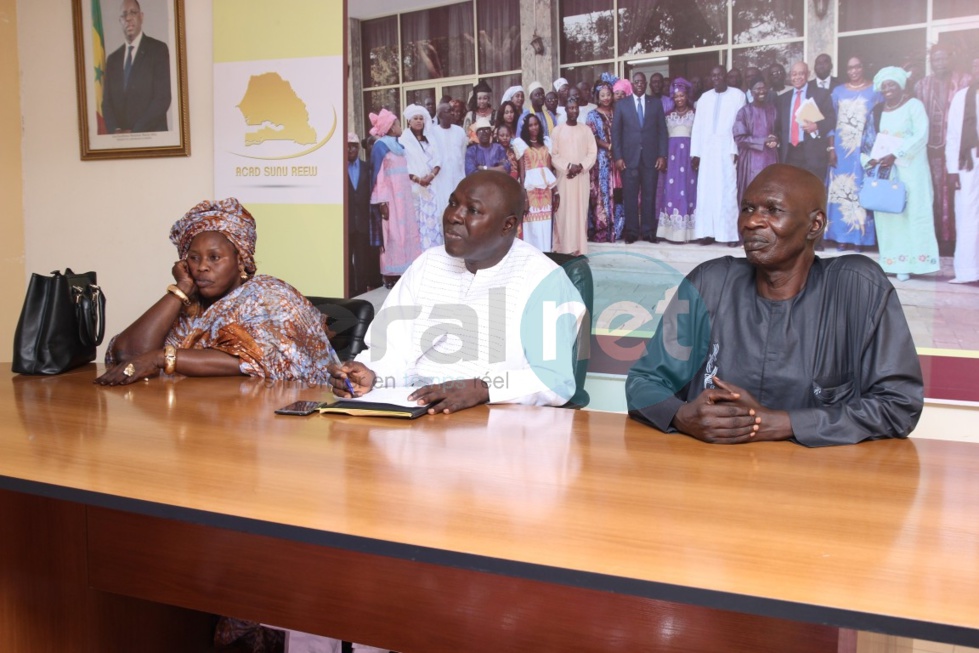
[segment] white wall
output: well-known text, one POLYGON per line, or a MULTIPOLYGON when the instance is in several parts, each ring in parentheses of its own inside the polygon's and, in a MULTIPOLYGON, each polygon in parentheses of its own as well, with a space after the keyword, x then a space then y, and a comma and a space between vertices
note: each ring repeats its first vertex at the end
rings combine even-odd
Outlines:
MULTIPOLYGON (((185 1, 191 141, 191 157, 94 161, 80 161, 71 2, 64 0, 17 0, 17 8, 23 125, 23 186, 26 264, 26 275, 67 267, 97 271, 107 297, 107 335, 121 331, 165 291, 176 252, 168 240, 170 226, 192 206, 213 194, 212 153, 212 13, 210 0, 185 1)), ((106 30, 118 27, 116 21, 106 21, 106 30)))

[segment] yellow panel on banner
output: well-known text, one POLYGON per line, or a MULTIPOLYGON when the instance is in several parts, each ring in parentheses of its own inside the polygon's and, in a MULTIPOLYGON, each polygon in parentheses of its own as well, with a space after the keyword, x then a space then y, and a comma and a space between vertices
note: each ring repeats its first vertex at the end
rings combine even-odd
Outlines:
POLYGON ((257 263, 261 272, 281 277, 307 295, 344 296, 344 139, 343 118, 345 114, 343 46, 344 7, 342 0, 292 0, 275 4, 263 0, 214 0, 214 167, 216 196, 237 196, 255 216, 258 229, 257 263))

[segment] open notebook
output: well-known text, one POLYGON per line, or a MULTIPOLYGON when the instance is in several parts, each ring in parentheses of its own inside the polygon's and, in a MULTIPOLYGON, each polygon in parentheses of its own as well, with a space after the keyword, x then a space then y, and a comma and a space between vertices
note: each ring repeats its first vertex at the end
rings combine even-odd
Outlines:
POLYGON ((415 401, 410 401, 406 398, 419 388, 407 387, 396 388, 378 388, 361 397, 345 399, 340 399, 320 407, 319 412, 323 414, 338 413, 359 416, 368 416, 391 417, 407 419, 415 419, 427 413, 427 406, 419 406, 415 401))

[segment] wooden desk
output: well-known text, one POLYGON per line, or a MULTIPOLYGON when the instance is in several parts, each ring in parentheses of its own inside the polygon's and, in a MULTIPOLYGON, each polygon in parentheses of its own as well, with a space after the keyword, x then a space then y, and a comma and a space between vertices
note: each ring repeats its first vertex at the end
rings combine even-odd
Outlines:
MULTIPOLYGON (((966 444, 926 440, 888 441, 817 450, 781 442, 723 448, 656 432, 617 414, 496 406, 412 421, 315 416, 305 418, 274 416, 273 409, 299 398, 320 398, 320 389, 246 379, 156 379, 123 388, 94 387, 92 368, 51 378, 0 376, 0 509, 9 534, 39 528, 27 510, 63 510, 83 522, 84 576, 95 591, 248 618, 406 651, 555 650, 836 651, 838 626, 979 646, 979 448, 966 444)), ((5 571, 25 554, 22 546, 0 558, 5 571)))

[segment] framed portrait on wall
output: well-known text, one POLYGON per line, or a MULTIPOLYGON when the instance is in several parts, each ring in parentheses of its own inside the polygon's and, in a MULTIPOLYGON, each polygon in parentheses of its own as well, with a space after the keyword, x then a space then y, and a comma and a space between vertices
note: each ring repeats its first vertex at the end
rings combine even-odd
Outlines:
POLYGON ((183 0, 72 0, 81 159, 87 160, 175 156, 188 156, 190 152, 190 131, 188 110, 184 8, 183 0))

